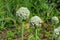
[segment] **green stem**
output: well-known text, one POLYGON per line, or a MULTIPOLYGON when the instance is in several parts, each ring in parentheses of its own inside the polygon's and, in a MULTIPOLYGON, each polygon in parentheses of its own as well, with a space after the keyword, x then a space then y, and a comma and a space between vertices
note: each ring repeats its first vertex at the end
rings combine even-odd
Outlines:
POLYGON ((37 40, 37 28, 36 30, 36 34, 35 37, 36 35, 36 40, 37 40))
MULTIPOLYGON (((54 30, 53 31, 52 40, 54 40, 54 30)), ((53 29, 55 29, 55 25, 54 28, 53 29)))
POLYGON ((37 28, 36 26, 34 30, 35 36, 35 40, 37 40, 37 28))
POLYGON ((24 21, 22 24, 22 40, 24 40, 24 21))

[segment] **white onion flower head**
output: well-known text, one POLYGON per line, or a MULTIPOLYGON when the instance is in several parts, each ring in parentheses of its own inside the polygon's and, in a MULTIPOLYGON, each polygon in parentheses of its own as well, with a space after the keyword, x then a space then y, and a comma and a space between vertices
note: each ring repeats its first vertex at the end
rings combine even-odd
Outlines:
POLYGON ((60 31, 60 25, 58 28, 54 29, 54 34, 59 35, 60 31))
POLYGON ((54 16, 53 18, 52 16, 52 23, 57 23, 55 24, 59 23, 59 21, 58 17, 54 16))
POLYGON ((38 27, 42 25, 40 24, 41 18, 37 17, 39 16, 35 16, 30 19, 30 24, 33 26, 38 26, 38 27))
POLYGON ((27 7, 21 7, 17 10, 16 15, 17 16, 21 18, 21 19, 25 20, 29 17, 30 13, 30 12, 27 7))

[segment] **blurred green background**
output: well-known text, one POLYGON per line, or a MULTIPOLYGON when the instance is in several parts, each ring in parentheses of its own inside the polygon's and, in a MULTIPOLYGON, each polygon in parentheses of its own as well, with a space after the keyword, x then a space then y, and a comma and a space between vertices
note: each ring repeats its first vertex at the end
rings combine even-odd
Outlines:
MULTIPOLYGON (((0 0, 0 40, 22 40, 22 36, 21 38, 22 33, 21 33, 22 31, 21 27, 24 26, 24 40, 35 40, 34 34, 35 36, 34 32, 34 28, 30 27, 28 28, 24 25, 22 25, 22 23, 21 18, 20 20, 17 16, 16 18, 16 11, 21 7, 27 7, 30 11, 30 15, 29 19, 28 18, 25 22, 24 20, 25 24, 27 24, 28 26, 29 21, 30 18, 36 15, 40 17, 45 21, 46 21, 48 26, 46 26, 49 31, 45 30, 44 30, 41 28, 37 28, 37 32, 38 36, 37 34, 37 40, 52 40, 52 33, 49 32, 54 30, 50 30, 52 29, 51 28, 55 29, 52 27, 54 26, 58 27, 60 24, 59 22, 57 25, 55 25, 51 26, 51 24, 49 22, 51 21, 47 20, 54 16, 57 16, 59 19, 60 21, 60 0, 0 0), (45 35, 46 35, 46 37, 42 37, 45 35), (49 28, 50 28, 51 29, 49 29, 49 28), (44 35, 43 36, 43 34, 44 34, 44 35)), ((60 36, 56 37, 58 38, 53 38, 56 40, 60 40, 60 36)))

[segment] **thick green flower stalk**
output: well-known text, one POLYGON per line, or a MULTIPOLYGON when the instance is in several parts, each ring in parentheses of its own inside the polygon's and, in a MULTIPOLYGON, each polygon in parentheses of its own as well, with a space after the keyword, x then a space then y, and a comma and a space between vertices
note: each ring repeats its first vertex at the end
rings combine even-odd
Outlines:
POLYGON ((54 35, 56 34, 57 36, 59 33, 58 29, 60 28, 55 29, 55 24, 56 26, 59 22, 59 21, 58 17, 54 16, 53 16, 51 20, 53 25, 54 25, 53 29, 54 27, 53 37, 52 35, 52 40, 54 39, 54 35))
POLYGON ((29 18, 30 12, 27 7, 21 7, 17 10, 16 15, 17 16, 22 20, 22 39, 23 40, 24 40, 24 21, 23 20, 27 20, 25 19, 29 18))
POLYGON ((37 40, 37 35, 38 31, 37 33, 37 27, 41 27, 41 24, 40 24, 42 21, 42 19, 37 16, 35 16, 31 18, 30 21, 31 26, 32 26, 36 29, 34 31, 35 35, 35 39, 37 40))

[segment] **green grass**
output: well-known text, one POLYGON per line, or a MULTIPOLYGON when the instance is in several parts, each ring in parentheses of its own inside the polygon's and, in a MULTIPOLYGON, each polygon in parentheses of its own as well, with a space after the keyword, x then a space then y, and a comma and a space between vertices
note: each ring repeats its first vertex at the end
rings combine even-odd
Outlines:
MULTIPOLYGON (((30 28, 26 28, 25 23, 27 23, 27 22, 29 23, 29 20, 32 17, 36 15, 40 17, 45 21, 48 21, 49 24, 49 22, 48 19, 50 19, 51 17, 53 17, 53 16, 57 16, 59 19, 60 20, 60 11, 58 11, 58 9, 56 9, 56 6, 58 6, 58 4, 53 1, 51 4, 48 3, 47 0, 44 0, 42 1, 42 0, 0 0, 0 31, 3 32, 5 31, 5 34, 3 34, 4 35, 8 36, 4 38, 2 37, 2 33, 1 36, 2 38, 1 38, 1 40, 3 39, 3 40, 14 40, 15 38, 17 38, 18 40, 25 40, 25 36, 24 35, 30 34, 27 36, 26 40, 42 40, 42 34, 44 34, 42 33, 44 31, 45 35, 48 36, 48 38, 52 39, 52 36, 53 34, 51 34, 47 31, 46 30, 43 30, 43 28, 37 28, 35 31, 36 31, 36 33, 34 32, 34 28, 31 26, 30 28), (21 19, 18 18, 18 17, 16 17, 16 12, 20 7, 27 7, 30 10, 30 16, 29 19, 26 20, 26 21, 21 21, 21 19), (27 33, 25 34, 25 31, 27 31, 27 33), (19 37, 15 37, 15 35, 19 37), (20 29, 17 28, 21 27, 20 29), (36 36, 36 37, 33 37, 36 36), (21 38, 19 39, 19 38, 21 38), (21 27, 22 26, 22 27, 21 27), (42 31, 41 30, 42 30, 42 31), (20 36, 19 35, 20 35, 20 36), (50 37, 51 36, 51 37, 50 37), (36 38, 36 39, 35 39, 36 38)), ((52 26, 52 27, 49 26, 49 27, 47 27, 48 30, 49 28, 53 28, 52 32, 54 30, 54 26, 57 26, 55 28, 58 27, 60 23, 57 24, 52 26)), ((58 37, 58 39, 56 38, 57 40, 60 40, 60 36, 58 37)), ((48 25, 48 24, 47 25, 48 25)), ((50 24, 51 25, 51 24, 50 24)))

